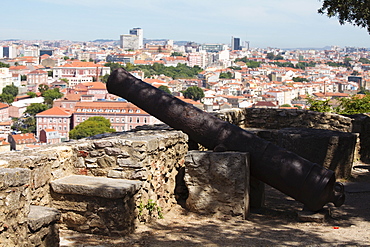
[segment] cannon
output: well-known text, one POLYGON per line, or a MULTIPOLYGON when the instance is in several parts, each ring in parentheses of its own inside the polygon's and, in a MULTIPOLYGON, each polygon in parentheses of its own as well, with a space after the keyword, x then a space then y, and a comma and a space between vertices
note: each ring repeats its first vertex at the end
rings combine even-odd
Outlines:
POLYGON ((107 89, 109 93, 122 97, 173 128, 182 131, 188 135, 190 139, 213 151, 229 151, 248 152, 250 156, 250 172, 252 176, 303 203, 308 210, 318 211, 326 204, 331 202, 338 207, 344 203, 345 198, 343 185, 336 181, 334 172, 307 160, 299 156, 257 136, 237 126, 222 120, 152 86, 135 77, 124 69, 120 68, 113 71, 107 80, 107 89))

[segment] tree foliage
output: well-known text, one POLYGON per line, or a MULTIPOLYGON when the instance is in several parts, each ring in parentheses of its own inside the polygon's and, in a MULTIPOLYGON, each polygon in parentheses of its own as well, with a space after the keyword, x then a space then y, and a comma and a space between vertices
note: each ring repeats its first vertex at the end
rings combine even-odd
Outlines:
POLYGON ((364 28, 370 33, 370 6, 369 1, 359 0, 322 0, 323 4, 322 7, 317 11, 321 14, 327 15, 329 18, 334 17, 338 18, 340 25, 347 23, 364 28))
POLYGON ((164 75, 170 77, 174 79, 181 79, 194 78, 203 70, 198 66, 190 67, 184 64, 179 63, 176 67, 172 66, 166 66, 160 63, 155 63, 152 65, 134 65, 128 62, 125 67, 117 63, 105 63, 105 66, 110 67, 112 71, 116 69, 121 67, 128 71, 140 70, 144 72, 147 78, 151 77, 155 75, 164 75))
POLYGON ((333 112, 339 114, 344 114, 348 115, 366 113, 370 113, 370 94, 366 93, 365 95, 361 94, 353 95, 349 97, 340 98, 337 100, 341 103, 336 107, 331 107, 329 104, 330 99, 324 100, 317 100, 312 97, 307 98, 310 105, 310 110, 321 112, 333 112))
POLYGON ((48 109, 50 108, 46 105, 42 103, 32 103, 28 106, 27 107, 25 113, 27 113, 33 116, 35 116, 35 115, 48 109))
POLYGON ((322 100, 317 100, 312 97, 308 97, 308 104, 310 105, 309 110, 320 112, 332 112, 332 108, 329 104, 330 99, 322 100))
POLYGON ((27 95, 31 97, 32 98, 38 97, 36 96, 38 95, 34 92, 30 91, 26 93, 28 94, 27 95))
POLYGON ((188 88, 183 92, 185 98, 193 99, 193 100, 197 101, 201 99, 205 96, 204 93, 202 89, 196 86, 192 86, 188 88))
POLYGON ((11 65, 1 62, 0 63, 0 68, 9 68, 10 66, 11 65))
POLYGON ((157 88, 169 94, 171 94, 171 92, 167 86, 162 85, 157 88))
POLYGON ((350 97, 342 98, 339 99, 340 103, 340 105, 335 109, 337 113, 342 114, 349 114, 347 115, 365 113, 370 113, 370 94, 362 95, 357 94, 350 97))
POLYGON ((97 116, 95 117, 91 117, 77 126, 69 132, 69 138, 74 139, 79 139, 100 134, 106 133, 115 132, 115 130, 111 128, 111 124, 110 121, 103 117, 97 116))
POLYGON ((18 89, 19 88, 13 85, 8 85, 6 86, 2 89, 2 93, 5 94, 9 94, 15 97, 17 96, 19 91, 18 89))
POLYGON ((38 91, 42 94, 46 91, 49 90, 49 86, 45 84, 40 84, 38 87, 38 91))
POLYGON ((15 97, 13 95, 9 94, 0 94, 0 101, 5 103, 10 104, 14 102, 15 97))
POLYGON ((294 77, 291 79, 295 82, 308 82, 308 79, 300 77, 294 77))
POLYGON ((260 67, 260 64, 262 63, 254 61, 249 59, 250 58, 244 57, 243 58, 239 58, 235 59, 235 62, 244 62, 248 68, 256 68, 260 67))
POLYGON ((232 73, 229 71, 225 73, 224 72, 220 73, 219 78, 222 79, 233 79, 234 77, 233 73, 232 73))
POLYGON ((60 93, 59 88, 53 88, 55 89, 50 89, 43 92, 42 95, 44 98, 45 103, 51 106, 53 105, 53 101, 56 99, 63 97, 63 95, 64 94, 60 93))

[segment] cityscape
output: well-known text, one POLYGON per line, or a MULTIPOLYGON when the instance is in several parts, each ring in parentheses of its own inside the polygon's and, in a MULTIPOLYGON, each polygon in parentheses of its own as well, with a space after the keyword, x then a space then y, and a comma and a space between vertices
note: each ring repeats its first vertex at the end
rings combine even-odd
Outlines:
POLYGON ((58 143, 72 139, 70 133, 77 126, 92 117, 103 117, 109 121, 114 132, 127 131, 143 125, 160 124, 159 120, 124 99, 108 93, 105 84, 109 75, 114 68, 123 67, 136 77, 181 99, 205 111, 210 112, 232 108, 259 108, 310 109, 309 99, 328 101, 332 106, 338 104, 338 99, 350 96, 369 89, 370 50, 365 47, 348 47, 330 46, 319 49, 307 48, 294 49, 270 48, 256 48, 251 46, 252 41, 235 36, 230 37, 230 43, 198 43, 194 41, 178 41, 167 39, 146 39, 144 30, 139 27, 133 27, 125 34, 117 34, 117 40, 72 41, 66 40, 4 40, 0 41, 0 131, 0 151, 19 150, 28 149, 37 146, 58 143), (202 92, 200 97, 193 97, 187 93, 189 88, 198 89, 202 92), (16 93, 10 98, 9 92, 16 89, 16 93))

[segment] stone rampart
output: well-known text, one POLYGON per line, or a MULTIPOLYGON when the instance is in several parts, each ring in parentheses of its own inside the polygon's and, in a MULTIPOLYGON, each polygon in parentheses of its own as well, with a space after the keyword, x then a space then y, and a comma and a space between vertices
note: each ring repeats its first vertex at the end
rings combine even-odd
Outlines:
MULTIPOLYGON (((167 130, 145 130, 133 132, 115 133, 97 136, 92 139, 86 139, 19 152, 14 151, 1 154, 0 163, 0 223, 0 242, 2 246, 27 246, 27 216, 31 205, 53 207, 50 183, 51 181, 72 175, 80 175, 138 180, 142 182, 141 188, 136 195, 136 207, 140 212, 140 220, 145 221, 152 217, 152 211, 147 211, 145 206, 149 203, 164 211, 168 210, 177 202, 174 194, 177 171, 183 165, 185 156, 188 150, 187 141, 187 135, 179 131, 167 130)), ((71 207, 71 211, 80 211, 71 207)))
POLYGON ((250 108, 240 109, 236 108, 234 109, 230 109, 216 113, 215 115, 220 118, 231 123, 239 126, 242 128, 276 129, 288 128, 293 127, 308 128, 323 129, 346 132, 352 132, 352 119, 341 115, 330 113, 323 113, 297 109, 280 109, 258 108, 250 108))
POLYGON ((280 130, 286 128, 296 128, 321 129, 333 131, 348 132, 357 134, 359 138, 358 138, 354 155, 354 160, 360 160, 363 162, 370 162, 370 117, 368 114, 348 115, 340 115, 332 113, 323 113, 312 111, 297 109, 279 109, 257 108, 250 108, 240 109, 236 108, 222 111, 215 113, 215 116, 243 128, 248 129, 280 130))

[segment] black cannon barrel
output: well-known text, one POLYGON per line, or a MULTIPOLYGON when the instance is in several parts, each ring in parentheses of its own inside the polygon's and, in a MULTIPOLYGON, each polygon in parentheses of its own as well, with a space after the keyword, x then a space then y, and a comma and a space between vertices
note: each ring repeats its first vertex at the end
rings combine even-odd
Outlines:
POLYGON ((110 75, 107 84, 108 92, 122 97, 175 129, 181 130, 189 135, 190 139, 201 144, 207 148, 216 151, 237 151, 250 153, 250 163, 251 175, 301 202, 309 209, 315 211, 320 210, 325 204, 332 202, 336 206, 341 206, 344 202, 343 185, 336 182, 334 172, 309 161, 291 152, 277 146, 251 133, 201 110, 136 78, 120 67, 110 75))

